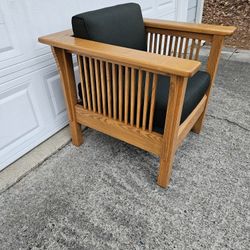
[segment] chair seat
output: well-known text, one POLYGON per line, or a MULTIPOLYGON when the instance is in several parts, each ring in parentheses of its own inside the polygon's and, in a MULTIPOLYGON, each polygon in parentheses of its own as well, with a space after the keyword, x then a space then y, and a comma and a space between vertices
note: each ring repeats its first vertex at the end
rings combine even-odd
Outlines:
MULTIPOLYGON (((207 90, 210 83, 210 77, 208 73, 203 71, 198 71, 193 77, 189 78, 187 85, 182 113, 181 120, 181 124, 188 117, 197 105, 201 100, 205 94, 207 90)), ((164 130, 166 112, 167 108, 168 98, 169 89, 170 77, 159 75, 158 80, 156 94, 155 111, 154 116, 153 131, 163 134, 164 130)), ((82 99, 82 95, 81 84, 78 84, 78 90, 80 99, 82 99)), ((137 97, 137 92, 136 95, 137 97)), ((143 104, 143 99, 142 102, 143 104)))
MULTIPOLYGON (((209 86, 210 82, 210 77, 208 73, 203 71, 198 71, 193 77, 189 78, 185 95, 184 102, 181 119, 180 123, 184 122, 185 120, 194 109, 201 100, 205 94, 209 86)), ((158 83, 157 87, 156 98, 155 110, 154 119, 153 130, 159 133, 163 133, 164 129, 166 112, 167 106, 169 86, 170 78, 166 76, 159 75, 158 83)))

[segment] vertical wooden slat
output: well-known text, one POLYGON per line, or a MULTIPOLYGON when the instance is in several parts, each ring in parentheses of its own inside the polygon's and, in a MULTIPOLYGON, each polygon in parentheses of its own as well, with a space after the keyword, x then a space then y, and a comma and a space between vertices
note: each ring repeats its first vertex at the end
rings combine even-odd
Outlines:
POLYGON ((86 97, 86 93, 84 79, 83 73, 84 74, 83 68, 83 64, 82 57, 79 55, 77 55, 77 56, 79 67, 79 69, 80 79, 82 92, 83 106, 85 110, 87 107, 86 97))
POLYGON ((142 79, 143 74, 141 70, 139 70, 138 83, 137 98, 137 108, 136 117, 137 115, 136 120, 136 127, 138 128, 140 127, 141 111, 141 105, 142 89, 142 79))
POLYGON ((163 50, 163 55, 167 55, 168 54, 166 50, 167 50, 167 46, 169 38, 169 36, 167 35, 165 35, 164 43, 163 50))
POLYGON ((178 46, 179 37, 177 37, 175 36, 174 50, 173 54, 174 58, 177 54, 177 50, 178 46))
POLYGON ((172 46, 173 40, 173 36, 171 36, 169 37, 169 41, 168 54, 166 55, 171 56, 172 46))
POLYGON ((149 86, 150 78, 150 74, 148 71, 146 74, 145 86, 144 95, 143 115, 142 129, 145 130, 146 128, 147 113, 148 107, 148 102, 149 86))
POLYGON ((119 65, 119 121, 122 121, 123 117, 123 72, 122 67, 123 66, 119 65))
POLYGON ((149 31, 147 34, 147 52, 150 52, 150 39, 151 35, 149 31))
POLYGON ((93 63, 93 59, 91 58, 89 58, 89 65, 90 71, 91 87, 92 101, 93 107, 93 111, 96 112, 96 98, 95 83, 94 70, 93 63))
POLYGON ((129 100, 129 68, 127 67, 125 67, 125 107, 124 118, 125 124, 128 124, 128 116, 129 100))
POLYGON ((186 59, 187 58, 187 54, 189 42, 189 38, 186 37, 185 40, 185 46, 184 53, 183 57, 186 59))
POLYGON ((154 39, 155 37, 154 42, 154 48, 153 53, 157 53, 157 48, 158 38, 158 34, 156 33, 155 32, 154 39))
POLYGON ((100 81, 100 72, 97 59, 95 59, 95 68, 96 84, 97 100, 97 104, 98 112, 100 115, 102 111, 101 106, 101 96, 100 81))
POLYGON ((103 113, 103 114, 105 117, 107 113, 106 108, 106 91, 105 84, 106 86, 105 79, 105 75, 104 62, 102 61, 100 62, 101 74, 101 81, 102 97, 103 113))
POLYGON ((117 119, 117 78, 116 65, 114 64, 112 64, 112 76, 113 92, 113 115, 114 119, 117 119))
POLYGON ((159 37, 159 43, 158 54, 160 54, 161 56, 162 52, 162 47, 163 35, 160 34, 159 37))
POLYGON ((156 74, 154 74, 153 79, 152 89, 151 100, 150 110, 149 123, 149 131, 152 132, 153 124, 154 113, 155 105, 156 93, 157 85, 158 75, 156 74))
POLYGON ((189 59, 192 59, 193 55, 193 53, 195 45, 195 39, 192 39, 192 42, 190 52, 189 59))
POLYGON ((195 60, 198 60, 199 58, 199 54, 201 46, 201 40, 198 40, 198 43, 196 45, 196 51, 195 56, 195 60))
POLYGON ((149 52, 153 52, 153 43, 154 33, 150 33, 150 41, 149 48, 149 52))
POLYGON ((89 84, 90 84, 89 81, 89 72, 88 61, 86 57, 84 57, 84 71, 86 86, 87 95, 88 105, 88 109, 91 110, 92 110, 91 99, 90 87, 89 84))
POLYGON ((180 42, 178 54, 178 57, 181 58, 182 57, 183 43, 184 37, 181 37, 180 42))
POLYGON ((110 69, 110 65, 107 61, 106 64, 106 72, 107 84, 107 88, 108 104, 108 115, 110 119, 112 116, 112 101, 111 94, 112 96, 111 89, 111 82, 110 69))
POLYGON ((135 99, 135 70, 133 67, 131 70, 131 87, 130 104, 130 123, 133 127, 134 123, 134 119, 135 99))

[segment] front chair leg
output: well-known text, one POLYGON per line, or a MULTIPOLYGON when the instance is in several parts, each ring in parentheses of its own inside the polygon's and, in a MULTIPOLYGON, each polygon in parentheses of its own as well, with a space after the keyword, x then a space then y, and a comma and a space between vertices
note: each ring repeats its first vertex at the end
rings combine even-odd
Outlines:
POLYGON ((187 83, 187 78, 183 77, 175 76, 171 76, 169 92, 168 104, 165 122, 165 125, 163 139, 162 148, 160 156, 160 165, 158 179, 157 181, 158 185, 164 188, 168 186, 171 175, 174 156, 176 149, 176 145, 177 137, 181 116, 184 99, 187 83))
POLYGON ((60 73, 62 86, 66 103, 69 121, 71 135, 72 139, 72 143, 76 146, 80 146, 83 142, 83 137, 81 131, 81 125, 77 122, 75 110, 75 105, 77 104, 76 89, 74 72, 72 59, 72 55, 64 50, 59 48, 52 47, 52 51, 56 60, 57 66, 60 73))

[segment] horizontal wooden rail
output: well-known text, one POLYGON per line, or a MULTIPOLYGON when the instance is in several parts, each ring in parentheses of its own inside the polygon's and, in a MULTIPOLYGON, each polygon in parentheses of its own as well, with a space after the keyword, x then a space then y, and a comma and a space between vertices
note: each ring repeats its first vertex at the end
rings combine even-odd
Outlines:
POLYGON ((196 107, 188 117, 180 126, 178 132, 176 144, 176 148, 178 148, 187 135, 191 130, 198 119, 201 115, 205 108, 207 99, 207 96, 205 95, 196 107))
POLYGON ((157 133, 153 132, 144 131, 128 124, 126 125, 122 122, 107 117, 94 112, 83 109, 81 105, 75 105, 76 116, 77 122, 78 122, 92 128, 121 140, 134 145, 147 151, 155 154, 159 156, 162 144, 162 135, 157 133))
POLYGON ((154 19, 144 19, 144 23, 146 27, 158 28, 163 29, 173 30, 180 31, 191 32, 205 34, 220 35, 227 36, 231 35, 235 32, 236 28, 237 27, 231 26, 214 25, 206 24, 200 24, 181 22, 169 21, 154 19))
POLYGON ((64 49, 69 51, 73 53, 94 57, 99 59, 117 63, 125 66, 127 65, 132 66, 138 69, 142 69, 167 75, 176 75, 185 77, 189 77, 195 74, 198 70, 201 64, 200 62, 189 60, 171 57, 163 57, 159 55, 137 50, 92 41, 73 37, 72 34, 72 30, 67 30, 62 32, 56 33, 39 38, 39 42, 55 47, 64 49))

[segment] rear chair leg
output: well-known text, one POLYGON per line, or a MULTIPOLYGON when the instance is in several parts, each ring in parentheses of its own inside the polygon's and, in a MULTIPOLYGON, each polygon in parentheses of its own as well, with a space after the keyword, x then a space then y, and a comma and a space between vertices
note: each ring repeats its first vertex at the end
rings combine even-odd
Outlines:
POLYGON ((192 129, 192 133, 193 132, 197 134, 200 134, 201 130, 202 130, 203 124, 205 117, 205 109, 194 125, 192 129))
POLYGON ((174 155, 176 151, 176 144, 181 115, 184 99, 187 83, 187 78, 183 77, 175 76, 171 76, 169 93, 167 113, 166 114, 164 133, 163 137, 162 148, 160 158, 160 165, 158 179, 157 181, 158 185, 164 188, 168 186, 171 175, 173 162, 174 160, 174 155))
POLYGON ((214 82, 218 67, 220 56, 224 40, 224 36, 218 35, 214 35, 213 37, 212 44, 208 60, 207 65, 207 71, 210 75, 211 79, 210 81, 210 85, 208 89, 206 95, 208 96, 206 106, 203 112, 197 121, 192 129, 193 132, 198 134, 200 133, 203 126, 204 121, 208 103, 208 101, 211 91, 212 86, 214 82))

